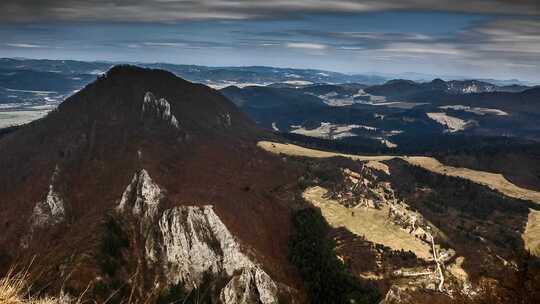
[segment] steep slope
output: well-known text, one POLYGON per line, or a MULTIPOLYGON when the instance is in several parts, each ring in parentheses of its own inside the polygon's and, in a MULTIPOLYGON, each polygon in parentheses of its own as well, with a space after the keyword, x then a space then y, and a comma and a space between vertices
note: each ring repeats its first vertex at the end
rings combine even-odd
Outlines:
POLYGON ((75 296, 88 287, 87 295, 102 301, 112 294, 116 300, 129 297, 135 302, 156 298, 178 287, 189 293, 207 293, 213 302, 219 298, 226 303, 272 303, 278 297, 302 297, 296 272, 287 260, 287 243, 289 232, 289 201, 293 193, 281 185, 293 184, 298 175, 278 159, 258 150, 254 143, 262 134, 247 117, 217 91, 185 81, 168 72, 119 65, 67 100, 47 116, 0 138, 0 225, 4 230, 0 237, 1 266, 18 261, 23 264, 35 256, 34 266, 40 274, 37 285, 53 291, 62 288, 75 296))

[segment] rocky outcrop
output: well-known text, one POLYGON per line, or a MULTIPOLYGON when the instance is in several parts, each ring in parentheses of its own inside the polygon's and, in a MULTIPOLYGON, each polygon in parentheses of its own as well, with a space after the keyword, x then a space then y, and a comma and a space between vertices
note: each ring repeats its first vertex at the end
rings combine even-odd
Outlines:
POLYGON ((263 269, 242 252, 240 245, 215 212, 211 205, 197 206, 179 206, 162 210, 161 204, 166 198, 166 193, 152 180, 147 171, 143 169, 136 173, 125 190, 117 207, 117 211, 133 222, 136 227, 130 231, 138 231, 136 238, 142 239, 146 263, 156 273, 155 282, 165 282, 168 287, 181 283, 188 291, 196 288, 211 279, 225 279, 226 284, 219 293, 220 299, 225 303, 277 303, 277 285, 263 269))
POLYGON ((146 170, 143 169, 136 173, 133 177, 130 184, 126 188, 118 205, 116 210, 123 211, 130 211, 132 215, 140 217, 148 221, 154 218, 157 214, 159 205, 164 196, 164 194, 160 188, 150 177, 146 170))
POLYGON ((21 239, 20 245, 23 249, 28 247, 36 230, 56 225, 65 221, 66 213, 66 208, 64 200, 61 194, 57 189, 58 177, 60 173, 59 165, 57 165, 54 170, 49 183, 49 189, 44 199, 36 203, 32 211, 32 214, 30 218, 29 229, 28 233, 21 239))
POLYGON ((146 115, 149 115, 165 122, 175 129, 179 129, 179 123, 176 117, 171 111, 171 105, 165 98, 157 99, 152 92, 147 92, 144 97, 142 108, 142 115, 143 119, 146 115))
POLYGON ((222 125, 224 128, 228 128, 231 127, 232 123, 231 115, 228 113, 223 113, 225 114, 220 114, 218 117, 218 124, 222 125))
POLYGON ((197 207, 193 206, 180 206, 165 211, 158 222, 162 240, 161 247, 163 254, 162 260, 167 280, 172 283, 184 282, 192 288, 202 283, 204 273, 210 273, 216 276, 223 274, 231 277, 235 271, 256 266, 240 251, 240 246, 213 210, 212 206, 197 207))
POLYGON ((37 203, 34 208, 31 220, 31 226, 36 227, 45 227, 49 225, 57 224, 64 221, 65 217, 65 204, 61 194, 57 191, 56 186, 57 181, 60 170, 58 166, 56 166, 51 178, 49 186, 49 190, 44 200, 37 203))
POLYGON ((240 274, 233 277, 229 282, 222 290, 220 296, 220 300, 225 304, 253 304, 258 303, 267 304, 276 303, 277 286, 273 281, 263 270, 258 267, 252 267, 250 268, 244 268, 240 274))
POLYGON ((157 255, 155 251, 156 233, 151 232, 157 216, 158 216, 160 204, 163 200, 165 196, 164 192, 151 178, 147 171, 143 169, 134 175, 130 183, 123 192, 122 197, 116 209, 118 212, 129 216, 136 221, 135 228, 143 239, 146 258, 150 264, 157 260, 157 255))

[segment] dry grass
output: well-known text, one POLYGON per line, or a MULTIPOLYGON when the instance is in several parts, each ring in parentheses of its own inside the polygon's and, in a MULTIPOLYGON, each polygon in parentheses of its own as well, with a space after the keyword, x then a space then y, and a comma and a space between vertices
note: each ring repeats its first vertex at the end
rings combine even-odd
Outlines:
POLYGON ((297 156, 301 156, 319 158, 326 158, 339 156, 346 157, 350 158, 354 160, 365 161, 380 161, 389 160, 395 158, 394 156, 365 156, 346 154, 325 151, 306 148, 291 144, 285 144, 277 143, 266 141, 260 141, 257 145, 261 148, 267 151, 278 154, 281 153, 288 155, 297 156))
MULTIPOLYGON (((325 158, 339 156, 346 157, 354 160, 367 161, 368 165, 376 169, 386 171, 388 167, 381 166, 383 161, 398 158, 404 160, 413 165, 418 166, 435 173, 462 178, 483 185, 500 192, 510 197, 528 200, 540 204, 540 192, 535 191, 519 187, 507 180, 503 175, 494 173, 449 166, 444 165, 434 158, 430 157, 414 156, 389 156, 385 155, 377 156, 365 156, 330 152, 306 148, 291 144, 284 144, 265 141, 261 141, 256 145, 265 150, 277 154, 282 153, 287 155, 317 158, 325 158)), ((522 236, 525 242, 526 248, 530 250, 535 255, 540 256, 540 212, 531 210, 528 220, 526 230, 522 236)))
POLYGON ((525 232, 524 231, 523 238, 525 243, 525 247, 533 254, 540 257, 540 211, 530 209, 529 215, 527 224, 525 232))
POLYGON ((341 205, 336 201, 324 198, 324 194, 328 191, 326 189, 317 186, 308 189, 303 193, 303 197, 309 202, 320 209, 324 217, 331 226, 336 228, 340 227, 344 227, 356 235, 363 236, 368 240, 374 243, 382 244, 396 250, 412 251, 420 258, 426 260, 432 260, 432 256, 430 252, 430 246, 407 232, 387 218, 388 212, 387 206, 380 209, 348 208, 341 205))
POLYGON ((13 267, 4 277, 0 279, 0 304, 57 304, 61 302, 57 299, 52 297, 42 297, 38 298, 31 296, 30 291, 29 275, 27 270, 17 272, 13 267))
POLYGON ((378 162, 398 158, 402 159, 413 165, 418 166, 435 173, 463 178, 498 191, 510 197, 528 200, 540 204, 540 192, 535 191, 519 187, 507 180, 503 175, 499 174, 465 168, 461 168, 444 165, 434 158, 430 157, 412 156, 390 156, 386 155, 374 156, 367 156, 347 154, 324 151, 306 148, 291 144, 283 144, 265 141, 260 141, 258 146, 267 151, 278 154, 281 153, 289 155, 310 157, 317 158, 324 158, 340 156, 361 161, 374 161, 378 162))
POLYGON ((430 157, 422 157, 417 156, 413 157, 400 157, 411 164, 416 165, 433 172, 446 175, 463 178, 488 187, 492 189, 500 192, 510 197, 521 199, 529 200, 536 203, 540 203, 540 192, 535 191, 519 187, 507 180, 504 176, 500 174, 463 168, 448 166, 444 165, 434 158, 430 157))

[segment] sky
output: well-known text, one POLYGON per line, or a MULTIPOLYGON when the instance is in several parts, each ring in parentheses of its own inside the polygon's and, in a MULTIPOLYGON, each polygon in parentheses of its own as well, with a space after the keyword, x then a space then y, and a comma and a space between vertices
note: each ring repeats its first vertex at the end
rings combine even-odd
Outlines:
POLYGON ((476 78, 517 79, 540 82, 540 0, 369 0, 365 1, 321 0, 285 1, 281 0, 0 0, 0 57, 15 57, 99 61, 162 62, 216 66, 240 66, 261 65, 283 67, 312 68, 355 74, 377 73, 382 74, 421 73, 445 77, 458 76, 476 78))

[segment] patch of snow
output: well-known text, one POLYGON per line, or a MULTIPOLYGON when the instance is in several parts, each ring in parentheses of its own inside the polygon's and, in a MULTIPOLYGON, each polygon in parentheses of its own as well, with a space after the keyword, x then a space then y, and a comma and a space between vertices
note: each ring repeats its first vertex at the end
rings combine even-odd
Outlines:
POLYGON ((389 136, 393 136, 398 135, 404 133, 404 131, 402 130, 392 130, 386 133, 388 134, 385 135, 389 136))
POLYGON ((473 113, 477 115, 485 115, 487 114, 501 116, 505 116, 510 115, 506 112, 498 109, 487 108, 477 107, 473 107, 461 105, 447 105, 445 106, 440 106, 439 109, 443 109, 444 110, 450 109, 458 111, 463 111, 473 113))
POLYGON ((88 72, 88 74, 95 75, 103 75, 107 72, 106 71, 100 70, 95 69, 97 70, 92 70, 88 72))
POLYGON ((320 138, 329 139, 338 139, 347 137, 358 136, 350 131, 352 130, 361 128, 370 131, 376 131, 377 129, 373 127, 353 124, 349 125, 345 125, 333 124, 329 122, 321 122, 319 127, 314 129, 308 130, 301 126, 293 125, 290 127, 294 129, 290 133, 300 134, 301 135, 320 138))
MULTIPOLYGON (((33 104, 30 102, 25 102, 21 103, 12 103, 0 104, 0 110, 10 109, 30 106, 33 104)), ((16 95, 15 97, 17 97, 16 95)))
POLYGON ((374 106, 383 106, 395 108, 406 109, 411 109, 417 106, 422 105, 427 103, 421 103, 402 101, 396 101, 388 102, 385 96, 379 96, 370 94, 361 89, 353 97, 356 103, 360 104, 364 104, 374 106))
POLYGON ((398 147, 398 145, 392 142, 385 138, 381 137, 375 137, 373 138, 379 141, 379 142, 389 148, 394 148, 398 147))
POLYGON ((442 125, 446 126, 448 131, 452 133, 455 132, 465 130, 470 123, 470 121, 465 121, 459 118, 447 115, 446 113, 440 112, 429 112, 431 113, 426 113, 429 118, 437 122, 442 125))
POLYGON ((379 96, 370 94, 366 92, 362 89, 360 89, 354 96, 353 94, 353 98, 358 98, 362 97, 368 100, 363 100, 358 103, 361 103, 376 104, 386 102, 386 97, 384 96, 379 96))
POLYGON ((346 96, 340 96, 337 92, 333 91, 322 95, 318 95, 311 93, 305 93, 311 95, 316 96, 321 99, 326 105, 338 107, 341 106, 349 106, 358 103, 364 103, 369 104, 382 102, 387 100, 384 96, 376 96, 368 94, 363 90, 358 90, 358 92, 352 95, 346 96), (363 100, 359 100, 359 97, 364 97, 363 100))
POLYGON ((43 117, 51 110, 49 109, 45 110, 24 110, 20 111, 16 110, 10 111, 0 111, 0 128, 22 125, 33 121, 43 117))
POLYGON ((267 82, 259 83, 243 82, 225 81, 217 82, 213 82, 209 80, 207 80, 206 85, 214 89, 219 90, 229 86, 235 86, 241 88, 252 86, 266 86, 272 83, 267 82))
POLYGON ((312 85, 313 83, 313 82, 302 80, 286 80, 288 81, 283 81, 283 83, 295 86, 299 86, 312 85))
POLYGON ((285 77, 296 78, 301 78, 302 76, 296 74, 288 73, 284 75, 285 77))
POLYGON ((321 99, 324 103, 330 106, 336 106, 334 107, 354 105, 355 101, 352 96, 338 97, 340 95, 336 92, 330 92, 328 93, 323 95, 319 95, 309 94, 316 96, 321 99))
POLYGON ((28 90, 23 90, 15 89, 5 88, 6 91, 14 92, 18 92, 31 93, 41 95, 56 94, 59 92, 51 91, 46 91, 28 90))

